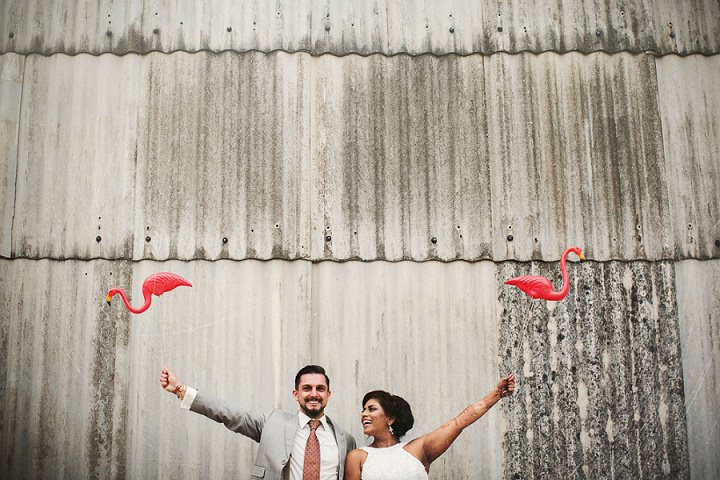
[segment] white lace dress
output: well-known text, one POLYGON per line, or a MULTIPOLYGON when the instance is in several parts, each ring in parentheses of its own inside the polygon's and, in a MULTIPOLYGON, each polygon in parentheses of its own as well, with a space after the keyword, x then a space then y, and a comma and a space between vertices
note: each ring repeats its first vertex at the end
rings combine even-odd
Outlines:
POLYGON ((428 480, 428 475, 422 463, 410 453, 403 448, 404 443, 399 443, 391 447, 383 448, 361 447, 369 454, 362 467, 362 480, 428 480))

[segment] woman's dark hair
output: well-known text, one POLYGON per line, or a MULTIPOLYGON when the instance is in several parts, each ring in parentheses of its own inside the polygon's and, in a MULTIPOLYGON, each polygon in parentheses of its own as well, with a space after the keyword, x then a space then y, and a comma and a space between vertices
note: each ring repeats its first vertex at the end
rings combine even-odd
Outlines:
POLYGON ((392 426, 393 434, 398 440, 408 432, 414 426, 414 418, 412 414, 411 408, 407 401, 400 397, 381 390, 377 390, 369 392, 365 395, 362 402, 363 408, 369 400, 374 399, 378 401, 383 409, 386 416, 394 419, 392 426))

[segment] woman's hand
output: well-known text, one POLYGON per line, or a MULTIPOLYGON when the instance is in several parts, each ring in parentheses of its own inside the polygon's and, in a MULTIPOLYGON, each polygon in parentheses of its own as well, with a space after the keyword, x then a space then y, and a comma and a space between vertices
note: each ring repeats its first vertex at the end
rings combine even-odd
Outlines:
POLYGON ((497 392, 501 398, 509 396, 513 394, 515 389, 515 380, 514 373, 511 373, 504 378, 500 380, 496 388, 497 392))

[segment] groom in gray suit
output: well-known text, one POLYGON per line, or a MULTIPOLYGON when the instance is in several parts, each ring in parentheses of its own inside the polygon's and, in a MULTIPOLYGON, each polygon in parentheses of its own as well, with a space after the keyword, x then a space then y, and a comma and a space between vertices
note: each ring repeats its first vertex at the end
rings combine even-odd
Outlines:
POLYGON ((346 453, 356 448, 356 440, 325 415, 324 410, 331 394, 329 378, 321 366, 309 365, 301 369, 296 375, 293 395, 300 408, 295 415, 275 409, 262 414, 256 414, 233 407, 219 400, 202 394, 190 386, 181 384, 175 375, 166 368, 161 371, 160 380, 161 386, 167 391, 175 394, 181 401, 181 407, 202 414, 215 421, 223 424, 229 429, 253 439, 260 444, 250 478, 269 480, 343 480, 346 453))

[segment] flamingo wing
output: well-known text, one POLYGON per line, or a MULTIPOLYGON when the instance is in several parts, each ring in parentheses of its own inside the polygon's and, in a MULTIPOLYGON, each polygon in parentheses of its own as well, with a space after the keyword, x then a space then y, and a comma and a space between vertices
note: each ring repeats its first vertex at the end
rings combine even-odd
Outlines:
POLYGON ((520 276, 509 279, 504 283, 517 287, 534 299, 543 299, 550 300, 549 296, 553 294, 553 287, 549 279, 541 276, 520 276))
POLYGON ((150 275, 143 283, 143 293, 148 292, 157 296, 159 296, 166 292, 170 291, 179 286, 187 286, 192 287, 192 285, 185 279, 179 275, 168 272, 161 272, 150 275))

